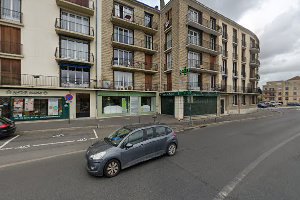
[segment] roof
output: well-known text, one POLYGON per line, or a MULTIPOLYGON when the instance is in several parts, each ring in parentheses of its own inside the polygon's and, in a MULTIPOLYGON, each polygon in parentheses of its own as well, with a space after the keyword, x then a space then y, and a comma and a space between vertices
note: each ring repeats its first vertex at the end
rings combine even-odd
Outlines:
POLYGON ((125 128, 131 131, 141 128, 153 126, 157 125, 161 125, 165 126, 167 124, 159 123, 150 123, 148 124, 133 124, 124 126, 124 128, 125 128))
POLYGON ((296 80, 300 80, 300 76, 296 76, 292 78, 287 81, 296 80))

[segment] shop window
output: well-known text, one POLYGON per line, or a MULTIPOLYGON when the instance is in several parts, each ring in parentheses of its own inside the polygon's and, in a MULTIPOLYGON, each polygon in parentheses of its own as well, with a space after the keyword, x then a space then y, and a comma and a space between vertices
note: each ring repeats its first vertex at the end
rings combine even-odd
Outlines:
POLYGON ((111 96, 113 97, 103 97, 102 100, 102 106, 103 114, 123 114, 128 113, 129 109, 129 97, 115 97, 111 96))
POLYGON ((155 97, 141 97, 141 112, 154 112, 155 110, 155 97))

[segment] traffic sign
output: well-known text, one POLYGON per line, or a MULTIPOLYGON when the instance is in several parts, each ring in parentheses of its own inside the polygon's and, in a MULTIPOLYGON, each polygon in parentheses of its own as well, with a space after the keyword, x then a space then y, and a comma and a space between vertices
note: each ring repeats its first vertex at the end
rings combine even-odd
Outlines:
POLYGON ((181 67, 180 71, 180 75, 184 75, 185 76, 189 74, 190 70, 189 68, 185 67, 182 69, 181 67))
POLYGON ((74 98, 72 94, 68 94, 65 96, 65 100, 68 102, 71 102, 73 99, 74 98))

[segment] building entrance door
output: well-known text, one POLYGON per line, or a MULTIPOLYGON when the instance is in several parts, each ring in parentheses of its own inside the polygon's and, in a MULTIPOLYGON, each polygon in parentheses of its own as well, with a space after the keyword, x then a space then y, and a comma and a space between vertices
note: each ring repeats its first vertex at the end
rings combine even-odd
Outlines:
POLYGON ((90 94, 78 93, 76 95, 76 118, 89 117, 90 117, 90 94))
POLYGON ((225 112, 225 100, 223 99, 221 99, 221 114, 224 114, 225 112))

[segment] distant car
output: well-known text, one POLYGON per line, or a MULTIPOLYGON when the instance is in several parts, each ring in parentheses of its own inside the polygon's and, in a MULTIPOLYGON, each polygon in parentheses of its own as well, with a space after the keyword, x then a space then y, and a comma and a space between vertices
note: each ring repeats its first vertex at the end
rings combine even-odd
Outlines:
POLYGON ((120 170, 127 168, 141 162, 166 154, 169 156, 175 155, 178 145, 177 137, 174 131, 166 125, 131 125, 130 126, 126 126, 119 129, 104 139, 104 141, 99 141, 89 147, 86 153, 87 165, 87 170, 90 175, 99 176, 113 177, 119 174, 120 170))
POLYGON ((268 108, 268 105, 264 103, 258 103, 257 107, 260 108, 268 108))
POLYGON ((0 138, 3 138, 14 134, 16 130, 15 122, 13 122, 13 121, 9 119, 4 117, 0 117, 0 138))

